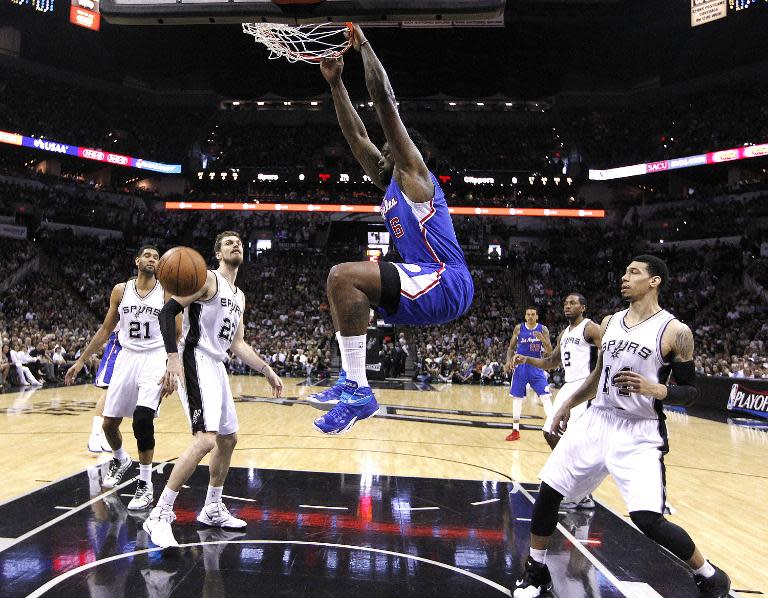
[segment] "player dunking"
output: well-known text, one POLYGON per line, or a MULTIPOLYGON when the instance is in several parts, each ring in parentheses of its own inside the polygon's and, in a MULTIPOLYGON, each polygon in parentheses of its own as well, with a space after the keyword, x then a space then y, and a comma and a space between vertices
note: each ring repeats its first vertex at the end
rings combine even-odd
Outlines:
MULTIPOLYGON (((569 326, 560 333, 553 351, 545 359, 518 354, 514 355, 514 364, 518 366, 524 364, 545 370, 552 370, 562 365, 565 371, 565 383, 558 392, 553 406, 548 414, 542 429, 547 442, 553 450, 561 437, 550 432, 553 415, 581 385, 591 371, 590 363, 593 347, 599 347, 601 338, 599 325, 584 316, 586 309, 586 300, 582 294, 573 292, 566 297, 563 305, 565 318, 569 321, 569 326)), ((562 502, 561 508, 575 508, 588 509, 596 506, 590 495, 576 502, 562 502)), ((571 418, 575 420, 588 407, 586 402, 572 408, 571 418)))
POLYGON ((282 381, 245 341, 243 318, 245 303, 244 292, 235 286, 238 270, 243 261, 243 243, 236 231, 224 231, 216 237, 214 251, 220 267, 216 270, 207 272, 206 282, 196 294, 185 297, 172 297, 161 310, 160 326, 168 357, 166 371, 162 378, 164 395, 172 393, 177 387, 191 425, 194 440, 179 458, 157 503, 142 527, 159 547, 178 546, 170 525, 175 520, 173 505, 181 488, 204 457, 210 452, 210 480, 204 507, 197 519, 208 527, 243 528, 246 522, 231 515, 222 501, 223 485, 228 473, 231 456, 237 441, 238 419, 224 361, 229 350, 252 369, 264 374, 277 397, 282 394, 282 381), (182 341, 178 349, 174 332, 174 318, 184 310, 182 341))
POLYGON ((509 441, 519 440, 520 436, 519 428, 523 401, 526 395, 526 388, 528 383, 544 404, 545 413, 549 416, 551 412, 551 397, 546 373, 538 367, 525 363, 515 366, 513 362, 513 358, 516 352, 520 355, 528 357, 541 358, 542 354, 553 352, 548 328, 538 322, 539 315, 537 307, 529 306, 526 310, 524 323, 516 325, 511 338, 507 353, 505 367, 507 371, 513 371, 509 394, 513 400, 513 430, 505 439, 509 441))
POLYGON ((159 252, 155 246, 142 246, 135 259, 138 272, 137 278, 115 285, 110 296, 110 307, 100 328, 65 375, 65 384, 72 384, 88 358, 103 345, 117 325, 122 348, 117 355, 106 395, 103 413, 103 426, 104 434, 113 452, 108 473, 103 482, 104 488, 112 488, 119 483, 132 464, 132 460, 122 445, 122 435, 119 428, 124 417, 133 417, 133 429, 139 453, 140 475, 135 494, 127 508, 138 511, 152 505, 153 491, 151 479, 152 459, 155 445, 154 422, 161 398, 158 379, 162 374, 162 365, 166 357, 158 321, 158 317, 166 299, 163 288, 155 276, 155 269, 159 260, 159 252))
POLYGON ((557 525, 559 506, 563 497, 587 496, 610 473, 618 486, 634 524, 647 536, 687 563, 693 571, 701 597, 723 598, 728 595, 730 581, 727 575, 707 561, 684 530, 664 518, 665 480, 663 457, 668 451, 663 403, 691 405, 697 396, 693 358, 694 341, 691 330, 659 305, 659 293, 670 277, 666 264, 656 256, 642 255, 633 259, 621 280, 621 294, 629 303, 629 308, 605 318, 601 324, 602 338, 597 365, 583 384, 562 406, 553 417, 552 432, 567 430, 540 472, 542 483, 534 505, 531 526, 531 546, 523 577, 517 581, 513 596, 517 598, 532 598, 550 590, 553 584, 546 562, 547 544, 557 525), (577 420, 570 417, 573 408, 593 397, 592 405, 577 420), (666 385, 671 371, 677 385, 666 385))
POLYGON ((341 349, 343 375, 335 386, 314 396, 320 402, 339 401, 331 411, 313 422, 322 433, 338 434, 349 430, 356 421, 372 417, 378 410, 378 404, 368 383, 365 369, 366 335, 370 305, 376 306, 385 322, 412 325, 437 324, 454 320, 466 312, 472 303, 474 287, 463 253, 457 241, 444 195, 436 178, 427 168, 415 132, 406 130, 399 116, 396 99, 386 73, 360 28, 355 25, 352 45, 362 56, 367 87, 387 141, 380 151, 370 140, 362 121, 352 105, 341 78, 343 59, 323 60, 320 70, 330 86, 341 130, 354 155, 374 184, 386 192, 379 210, 404 263, 368 262, 343 263, 333 267, 328 275, 327 288, 332 317, 341 349))

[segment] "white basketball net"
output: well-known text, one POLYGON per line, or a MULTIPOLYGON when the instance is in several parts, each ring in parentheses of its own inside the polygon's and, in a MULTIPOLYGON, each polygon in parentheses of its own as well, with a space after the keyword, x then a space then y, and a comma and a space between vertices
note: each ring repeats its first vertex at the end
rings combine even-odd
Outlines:
POLYGON ((315 63, 327 58, 338 58, 348 50, 351 44, 345 33, 350 31, 349 25, 344 23, 326 23, 294 26, 285 24, 267 23, 243 23, 243 32, 253 36, 255 41, 266 46, 270 52, 269 59, 275 59, 283 57, 292 62, 301 61, 311 63, 315 63))

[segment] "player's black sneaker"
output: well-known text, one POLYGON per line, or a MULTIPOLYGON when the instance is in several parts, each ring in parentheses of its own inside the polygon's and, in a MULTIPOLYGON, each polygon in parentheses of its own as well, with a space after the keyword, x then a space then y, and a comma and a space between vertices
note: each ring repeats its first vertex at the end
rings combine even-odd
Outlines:
POLYGON ((724 571, 713 565, 716 573, 707 579, 702 576, 693 576, 702 598, 728 598, 731 583, 730 579, 724 571))
POLYGON ((525 569, 522 578, 517 580, 513 592, 513 598, 534 598, 546 593, 552 589, 552 582, 550 573, 546 564, 538 563, 529 556, 526 562, 525 569))

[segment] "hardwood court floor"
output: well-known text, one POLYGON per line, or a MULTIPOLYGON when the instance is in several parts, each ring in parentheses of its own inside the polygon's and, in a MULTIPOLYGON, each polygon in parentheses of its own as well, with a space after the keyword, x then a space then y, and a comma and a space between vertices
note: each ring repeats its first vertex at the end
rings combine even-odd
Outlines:
MULTIPOLYGON (((536 475, 550 452, 539 431, 523 430, 521 440, 512 444, 504 441, 509 429, 466 424, 470 422, 509 423, 505 418, 477 415, 411 411, 401 408, 390 410, 391 415, 417 417, 411 420, 376 418, 357 424, 348 434, 337 437, 323 436, 310 425, 319 412, 311 406, 290 400, 281 403, 265 402, 269 388, 261 377, 232 377, 241 428, 232 466, 287 470, 510 482, 536 482, 536 475)), ((734 588, 768 593, 768 574, 762 566, 766 559, 768 475, 764 465, 768 433, 670 412, 668 422, 672 450, 666 459, 669 503, 676 509, 670 519, 687 529, 706 556, 731 574, 734 588)), ((29 492, 51 481, 75 474, 107 456, 87 452, 86 443, 91 427, 92 408, 102 391, 90 385, 1 394, 0 405, 6 421, 0 432, 0 450, 5 457, 0 502, 29 492)), ((382 405, 475 412, 510 413, 507 388, 441 385, 434 392, 379 390, 376 395, 382 405)), ((156 426, 157 438, 156 461, 174 459, 189 442, 188 425, 176 395, 165 400, 156 426)), ((626 510, 614 484, 608 479, 595 494, 598 501, 624 518, 626 510)), ((286 380, 286 397, 301 399, 316 389, 296 380, 286 380)), ((526 401, 523 424, 542 425, 543 409, 526 401)), ((128 451, 136 457, 129 421, 122 424, 128 451)))

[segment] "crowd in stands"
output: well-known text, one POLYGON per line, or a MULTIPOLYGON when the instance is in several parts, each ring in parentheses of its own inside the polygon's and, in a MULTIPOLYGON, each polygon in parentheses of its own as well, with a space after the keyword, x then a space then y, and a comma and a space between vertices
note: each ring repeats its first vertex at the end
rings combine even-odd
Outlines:
MULTIPOLYGON (((505 225, 501 219, 483 219, 480 225, 469 217, 454 218, 457 234, 468 254, 476 289, 474 305, 466 316, 449 325, 411 329, 408 333, 416 373, 437 382, 504 382, 507 377, 503 370, 510 334, 530 302, 539 308, 540 318, 555 336, 565 325, 561 305, 565 293, 577 290, 588 298, 588 316, 597 321, 622 307, 618 290, 620 277, 631 257, 646 250, 642 231, 632 226, 607 231, 594 224, 566 220, 552 225, 530 247, 507 250, 505 225), (503 240, 502 256, 490 260, 483 247, 493 239, 503 240)), ((332 366, 333 330, 323 289, 329 268, 338 261, 359 258, 360 246, 314 246, 313 239, 327 222, 327 216, 272 213, 220 213, 216 214, 148 212, 144 218, 152 223, 141 240, 158 241, 162 249, 181 242, 196 246, 207 256, 211 255, 210 243, 216 232, 227 228, 240 231, 246 240, 271 231, 271 239, 285 238, 286 244, 257 256, 251 247, 251 261, 243 265, 238 283, 247 292, 246 338, 281 374, 289 376, 327 376, 332 366)), ((39 255, 40 268, 0 293, 0 328, 10 349, 18 341, 30 352, 38 350, 61 353, 64 362, 50 370, 36 372, 44 378, 60 379, 63 366, 75 359, 106 311, 111 287, 133 274, 133 252, 123 239, 94 240, 74 237, 70 231, 38 231, 35 242, 0 241, 5 271, 16 269, 33 255, 39 255)), ((672 274, 662 304, 691 326, 697 342, 697 372, 716 375, 768 377, 763 344, 768 332, 768 314, 760 298, 746 291, 741 281, 745 268, 761 281, 766 263, 760 256, 760 244, 716 245, 701 249, 667 249, 664 253, 672 274)), ((395 345, 385 348, 389 372, 401 372, 404 365, 395 345)), ((231 372, 245 372, 245 365, 234 359, 229 365, 231 372)))
POLYGON ((625 103, 613 109, 607 108, 593 109, 585 114, 583 110, 569 110, 563 116, 570 138, 576 142, 580 152, 593 168, 606 168, 700 154, 711 151, 740 147, 746 144, 762 144, 768 140, 768 108, 763 100, 766 92, 766 86, 752 83, 729 83, 721 88, 706 90, 671 98, 659 94, 653 99, 646 98, 625 103))
POLYGON ((150 94, 124 87, 118 90, 111 90, 109 86, 88 85, 72 80, 66 83, 43 74, 13 70, 0 63, 0 110, 4 130, 76 146, 80 146, 162 162, 180 163, 185 159, 199 129, 214 112, 214 107, 194 108, 160 102, 150 94))
MULTIPOLYGON (((0 333, 4 344, 0 373, 18 383, 28 380, 24 368, 37 380, 56 381, 101 322, 112 286, 133 272, 133 248, 151 240, 163 250, 176 243, 196 246, 208 257, 215 234, 227 228, 241 233, 251 260, 242 269, 238 284, 245 289, 248 303, 246 339, 284 376, 328 376, 333 356, 333 331, 324 290, 327 271, 337 261, 361 259, 361 241, 327 238, 337 230, 328 215, 275 212, 166 212, 155 196, 125 195, 125 204, 70 181, 32 175, 7 164, 1 154, 18 150, 4 146, 0 153, 0 167, 8 176, 0 178, 0 216, 27 226, 31 242, 0 240, 0 266, 11 274, 35 258, 39 263, 22 279, 0 289, 0 333), (122 238, 97 241, 40 226, 51 222, 116 230, 122 238), (257 241, 272 241, 272 250, 257 256, 257 241)), ((701 374, 768 378, 765 354, 768 322, 764 299, 768 281, 768 239, 763 231, 768 214, 762 197, 711 201, 724 192, 766 191, 765 181, 728 186, 699 187, 686 203, 655 209, 647 218, 630 209, 623 227, 607 229, 579 221, 560 221, 539 232, 527 248, 509 246, 510 225, 499 218, 454 217, 454 225, 475 277, 475 302, 468 314, 450 325, 409 330, 405 345, 398 340, 382 349, 389 373, 401 373, 406 345, 418 374, 437 382, 501 382, 509 337, 530 302, 554 335, 565 326, 561 305, 565 294, 574 289, 588 297, 588 316, 595 320, 622 307, 618 282, 631 256, 645 252, 648 242, 743 236, 735 245, 717 243, 705 249, 663 249, 672 274, 662 303, 693 329, 697 345, 696 369, 701 374), (502 248, 491 260, 486 248, 496 242, 502 248), (757 288, 745 290, 745 273, 757 288)), ((768 139, 768 109, 762 99, 765 89, 757 87, 678 97, 675 101, 634 102, 617 110, 562 113, 563 126, 464 126, 454 117, 451 128, 435 124, 418 127, 430 143, 429 165, 449 170, 522 168, 563 179, 546 190, 523 179, 515 186, 467 186, 457 180, 445 185, 449 205, 590 207, 566 181, 559 156, 576 149, 593 165, 614 166, 761 142, 768 139)), ((328 168, 335 173, 356 167, 336 124, 289 126, 240 125, 204 111, 166 105, 138 92, 120 93, 82 88, 38 75, 3 69, 0 74, 1 129, 166 161, 181 161, 197 140, 200 151, 217 157, 216 168, 247 166, 328 168)), ((382 194, 370 184, 243 182, 248 201, 379 204, 382 194)), ((226 189, 201 187, 177 199, 204 201, 228 196, 226 189)), ((245 372, 245 365, 234 359, 229 365, 231 372, 245 372)), ((649 204, 669 199, 659 193, 647 197, 649 204)))

